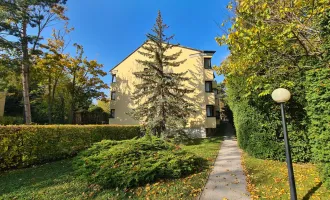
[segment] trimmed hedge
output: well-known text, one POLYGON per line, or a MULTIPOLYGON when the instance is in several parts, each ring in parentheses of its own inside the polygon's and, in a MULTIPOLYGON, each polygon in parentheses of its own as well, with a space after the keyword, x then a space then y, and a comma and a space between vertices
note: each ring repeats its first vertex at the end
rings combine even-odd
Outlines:
POLYGON ((22 125, 20 126, 0 126, 0 170, 25 167, 31 165, 44 163, 50 161, 66 158, 76 155, 79 151, 90 147, 93 143, 98 142, 104 139, 115 140, 122 140, 129 139, 140 136, 140 126, 121 126, 99 125, 36 125, 28 126, 22 125))
POLYGON ((309 129, 308 128, 309 135, 312 145, 312 150, 314 158, 320 165, 320 170, 322 179, 327 187, 330 188, 330 88, 330 67, 319 67, 319 68, 307 71, 307 78, 308 84, 306 84, 306 99, 308 103, 306 110, 310 120, 309 129))
MULTIPOLYGON (((270 116, 269 114, 262 113, 254 107, 249 105, 245 100, 241 102, 237 101, 231 107, 234 114, 234 122, 239 146, 249 154, 257 158, 266 159, 271 159, 285 161, 285 149, 283 139, 278 139, 276 135, 277 129, 281 124, 278 124, 281 120, 269 120, 270 116)), ((311 160, 311 151, 307 132, 296 130, 292 128, 292 124, 288 123, 289 137, 293 162, 307 162, 311 160)))

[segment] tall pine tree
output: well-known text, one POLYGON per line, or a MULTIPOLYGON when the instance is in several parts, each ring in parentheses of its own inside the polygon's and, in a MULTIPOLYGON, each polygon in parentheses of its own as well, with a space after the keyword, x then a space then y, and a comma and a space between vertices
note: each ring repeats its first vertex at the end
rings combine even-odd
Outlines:
POLYGON ((151 34, 147 33, 147 40, 142 47, 142 51, 137 51, 147 59, 143 60, 136 60, 138 64, 142 65, 144 67, 143 71, 135 72, 134 75, 142 81, 134 86, 136 89, 132 98, 136 105, 139 105, 133 110, 132 115, 135 119, 139 120, 149 128, 153 134, 159 137, 166 137, 173 133, 178 133, 185 125, 189 116, 194 112, 193 105, 185 99, 186 94, 194 92, 185 86, 184 82, 190 79, 185 76, 187 72, 181 73, 176 73, 172 72, 171 68, 178 67, 187 60, 178 60, 182 52, 181 50, 173 54, 169 54, 169 50, 180 45, 169 43, 173 39, 174 35, 167 37, 164 32, 169 27, 163 22, 160 10, 151 34))

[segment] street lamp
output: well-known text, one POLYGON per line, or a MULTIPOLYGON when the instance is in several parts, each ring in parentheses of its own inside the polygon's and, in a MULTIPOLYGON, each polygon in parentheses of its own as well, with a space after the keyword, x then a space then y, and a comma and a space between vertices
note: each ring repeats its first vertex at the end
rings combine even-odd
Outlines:
POLYGON ((284 103, 288 101, 289 100, 291 96, 290 92, 286 89, 282 88, 277 88, 279 89, 274 90, 272 94, 272 99, 278 103, 280 103, 281 107, 282 122, 284 135, 285 147, 286 155, 286 159, 288 171, 290 188, 290 192, 291 200, 297 200, 296 188, 295 185, 294 174, 293 169, 289 143, 287 131, 285 116, 284 103))

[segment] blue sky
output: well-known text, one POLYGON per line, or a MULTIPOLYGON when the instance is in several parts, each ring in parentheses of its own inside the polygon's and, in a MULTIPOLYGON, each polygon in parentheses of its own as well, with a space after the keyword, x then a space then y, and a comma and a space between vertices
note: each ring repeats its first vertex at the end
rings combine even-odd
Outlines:
MULTIPOLYGON (((208 0, 204 1, 196 0, 68 0, 67 5, 68 8, 67 15, 70 19, 69 24, 76 29, 70 34, 71 44, 78 43, 84 46, 85 53, 88 59, 97 59, 100 63, 104 64, 104 68, 107 72, 146 40, 146 33, 150 32, 156 18, 158 10, 161 10, 164 22, 171 27, 167 30, 169 34, 175 34, 175 38, 173 42, 190 47, 203 50, 213 50, 217 51, 212 60, 212 64, 218 65, 229 53, 226 47, 220 47, 215 41, 215 37, 222 34, 216 23, 220 23, 229 17, 226 8, 228 0, 208 0)), ((107 75, 103 80, 110 84, 111 76, 107 75)), ((68 48, 68 51, 74 52, 74 48, 68 48)), ((47 30, 45 37, 50 34, 50 30, 47 30)), ((222 77, 217 76, 217 81, 221 81, 222 77)))

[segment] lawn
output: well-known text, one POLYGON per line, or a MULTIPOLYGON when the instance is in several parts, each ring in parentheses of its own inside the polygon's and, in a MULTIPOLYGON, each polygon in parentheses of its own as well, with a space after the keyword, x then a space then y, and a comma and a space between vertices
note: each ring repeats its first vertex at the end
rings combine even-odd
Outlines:
MULTIPOLYGON (((254 199, 290 199, 288 179, 287 176, 287 168, 285 162, 257 159, 250 156, 245 153, 243 156, 243 161, 246 173, 248 174, 248 188, 251 195, 254 199)), ((311 199, 322 199, 326 200, 330 199, 330 190, 327 190, 320 180, 318 174, 317 170, 315 165, 309 163, 307 164, 293 164, 298 198, 304 200, 311 199)))
MULTIPOLYGON (((128 190, 112 189, 103 189, 96 185, 88 185, 88 183, 75 178, 72 167, 72 159, 68 159, 30 168, 10 171, 6 172, 0 174, 0 199, 88 199, 174 199, 193 199, 199 195, 206 181, 211 168, 206 169, 201 172, 181 179, 171 180, 163 180, 158 182, 128 190)), ((218 138, 200 139, 194 140, 194 144, 182 146, 183 149, 194 153, 208 160, 208 166, 212 166, 218 152, 220 146, 221 138, 217 137, 218 138)))

